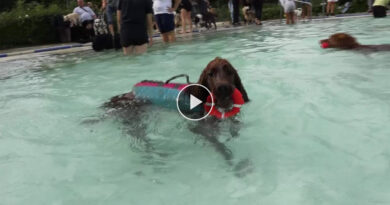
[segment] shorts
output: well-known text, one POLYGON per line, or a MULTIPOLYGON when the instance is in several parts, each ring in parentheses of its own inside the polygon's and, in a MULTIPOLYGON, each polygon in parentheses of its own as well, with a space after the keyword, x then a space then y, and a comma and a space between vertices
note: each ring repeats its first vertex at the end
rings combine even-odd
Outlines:
POLYGON ((106 14, 107 20, 107 24, 112 25, 114 23, 113 20, 113 15, 116 14, 116 10, 117 10, 114 6, 108 5, 106 8, 106 14))
POLYGON ((174 16, 173 14, 169 14, 165 13, 166 14, 156 14, 155 17, 156 22, 158 26, 159 31, 163 34, 166 33, 173 31, 175 29, 174 16))
POLYGON ((287 3, 285 3, 284 8, 284 12, 286 13, 290 13, 295 12, 296 7, 294 2, 292 1, 287 1, 287 3))
POLYGON ((387 13, 386 15, 386 7, 382 6, 373 6, 373 16, 376 18, 386 17, 387 13))
POLYGON ((186 11, 191 12, 192 10, 192 5, 190 1, 191 0, 182 0, 180 6, 181 9, 185 9, 186 11))
POLYGON ((148 36, 146 28, 142 26, 136 25, 121 24, 120 34, 120 38, 122 47, 137 46, 139 46, 149 42, 148 40, 148 36))
POLYGON ((338 0, 327 0, 327 2, 338 2, 338 0))

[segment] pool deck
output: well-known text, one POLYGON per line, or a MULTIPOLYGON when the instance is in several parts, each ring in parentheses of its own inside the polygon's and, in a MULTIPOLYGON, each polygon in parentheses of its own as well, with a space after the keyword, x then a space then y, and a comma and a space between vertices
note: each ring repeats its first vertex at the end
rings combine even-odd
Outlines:
MULTIPOLYGON (((62 54, 92 50, 92 42, 82 44, 80 43, 71 43, 53 44, 37 46, 17 48, 5 50, 0 50, 0 61, 11 60, 30 57, 34 54, 62 54)), ((207 30, 200 32, 195 32, 188 34, 177 34, 178 39, 184 38, 195 35, 201 35, 209 33, 221 32, 226 31, 233 30, 237 30, 246 27, 253 27, 257 25, 244 25, 235 27, 231 26, 229 22, 218 22, 217 24, 218 30, 207 30)), ((330 17, 322 16, 317 16, 312 18, 312 21, 325 20, 333 20, 338 19, 345 18, 368 17, 373 15, 365 12, 366 13, 358 13, 338 15, 330 17)), ((282 20, 278 19, 263 21, 263 26, 279 24, 282 20)), ((154 38, 154 42, 163 42, 159 34, 155 34, 154 38)))

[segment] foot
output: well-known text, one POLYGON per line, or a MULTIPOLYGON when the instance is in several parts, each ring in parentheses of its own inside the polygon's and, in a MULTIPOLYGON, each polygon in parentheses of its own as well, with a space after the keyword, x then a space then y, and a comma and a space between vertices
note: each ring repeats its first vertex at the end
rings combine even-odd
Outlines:
POLYGON ((262 25, 262 24, 261 20, 255 19, 256 26, 257 25, 262 25))
POLYGON ((235 23, 233 23, 233 27, 236 27, 241 26, 241 23, 237 22, 235 23))

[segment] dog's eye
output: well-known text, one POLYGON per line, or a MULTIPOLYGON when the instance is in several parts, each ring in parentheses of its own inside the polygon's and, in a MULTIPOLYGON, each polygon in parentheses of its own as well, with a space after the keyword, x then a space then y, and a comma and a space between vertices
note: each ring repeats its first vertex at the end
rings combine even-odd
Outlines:
POLYGON ((213 75, 213 72, 209 72, 208 75, 210 77, 214 76, 213 75))

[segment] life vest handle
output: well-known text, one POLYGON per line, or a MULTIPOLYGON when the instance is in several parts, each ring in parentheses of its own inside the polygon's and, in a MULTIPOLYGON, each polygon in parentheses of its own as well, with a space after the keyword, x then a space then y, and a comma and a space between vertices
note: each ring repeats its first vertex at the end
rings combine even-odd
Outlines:
POLYGON ((174 76, 167 80, 165 83, 166 84, 175 79, 181 77, 186 77, 187 84, 190 84, 189 80, 189 76, 186 74, 180 74, 175 76, 174 76))

